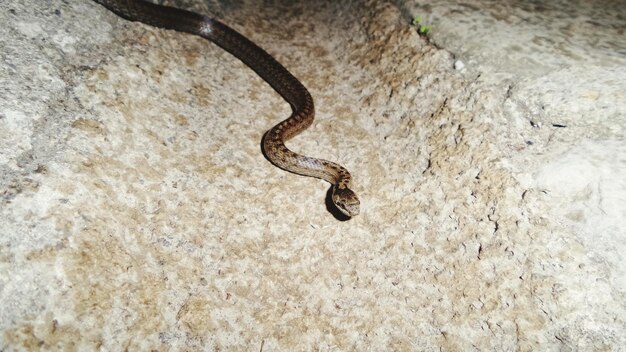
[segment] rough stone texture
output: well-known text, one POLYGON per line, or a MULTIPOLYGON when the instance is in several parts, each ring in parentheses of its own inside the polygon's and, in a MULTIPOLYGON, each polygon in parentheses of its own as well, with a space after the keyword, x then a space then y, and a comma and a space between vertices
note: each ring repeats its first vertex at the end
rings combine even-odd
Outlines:
POLYGON ((590 8, 585 5, 539 8, 514 1, 505 6, 476 2, 459 5, 437 0, 422 8, 410 2, 359 1, 351 2, 235 2, 225 5, 187 1, 175 5, 216 15, 268 50, 306 84, 316 100, 318 117, 313 127, 289 144, 296 151, 337 161, 353 172, 363 214, 349 221, 337 221, 325 207, 327 183, 286 173, 265 161, 258 146, 263 132, 289 113, 289 106, 249 69, 227 53, 202 39, 124 21, 91 1, 10 1, 0 3, 0 195, 0 349, 9 350, 550 350, 619 350, 626 345, 625 249, 626 175, 626 87, 624 31, 626 17, 616 1, 590 8), (419 13, 432 25, 433 44, 416 34, 408 19, 419 13), (456 60, 464 61, 464 69, 454 70, 456 60))

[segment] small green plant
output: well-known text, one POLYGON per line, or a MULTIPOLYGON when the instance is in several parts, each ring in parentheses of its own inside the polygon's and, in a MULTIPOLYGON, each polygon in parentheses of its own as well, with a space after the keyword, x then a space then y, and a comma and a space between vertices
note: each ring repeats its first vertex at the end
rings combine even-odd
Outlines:
POLYGON ((427 35, 430 30, 430 26, 426 26, 422 24, 422 17, 420 16, 414 16, 412 20, 412 25, 416 26, 420 35, 427 35))

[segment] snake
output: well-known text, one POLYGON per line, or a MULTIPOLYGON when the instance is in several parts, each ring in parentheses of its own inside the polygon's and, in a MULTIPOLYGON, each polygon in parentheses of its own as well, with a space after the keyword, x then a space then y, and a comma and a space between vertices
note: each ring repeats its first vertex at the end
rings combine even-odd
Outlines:
POLYGON ((281 169, 300 175, 322 179, 332 184, 331 201, 343 215, 350 217, 358 215, 360 210, 360 200, 351 188, 351 175, 347 169, 337 163, 299 154, 288 149, 285 142, 303 131, 313 124, 315 112, 313 98, 305 86, 269 53, 235 30, 216 19, 183 9, 156 4, 141 0, 93 0, 126 20, 139 22, 152 26, 200 36, 212 42, 237 58, 250 68, 272 87, 292 107, 292 113, 288 118, 275 125, 264 134, 261 143, 263 153, 270 162, 281 169))

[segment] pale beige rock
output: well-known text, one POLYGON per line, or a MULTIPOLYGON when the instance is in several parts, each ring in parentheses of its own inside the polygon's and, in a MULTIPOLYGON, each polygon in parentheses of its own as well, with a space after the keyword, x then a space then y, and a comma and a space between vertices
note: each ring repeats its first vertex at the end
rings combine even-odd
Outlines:
MULTIPOLYGON (((350 221, 337 221, 325 206, 326 182, 282 172, 263 158, 259 145, 263 132, 290 113, 288 105, 245 65, 206 40, 124 21, 91 1, 11 2, 1 5, 2 82, 6 87, 0 100, 0 181, 1 207, 0 218, 0 347, 9 350, 421 350, 616 350, 625 344, 623 287, 603 259, 614 264, 615 256, 606 256, 562 221, 586 212, 554 212, 546 189, 559 171, 536 164, 525 174, 526 159, 543 151, 557 154, 544 128, 527 144, 529 130, 520 103, 533 86, 519 77, 481 78, 481 68, 466 60, 464 70, 454 70, 455 56, 421 38, 398 7, 382 1, 277 3, 265 6, 252 1, 226 7, 178 4, 203 13, 214 13, 273 54, 309 88, 316 101, 317 119, 312 127, 289 144, 299 152, 340 162, 353 173, 363 213, 350 221)), ((606 91, 601 88, 579 92, 590 100, 606 91)), ((562 200, 581 196, 559 189, 562 200)), ((573 162, 563 162, 557 170, 570 170, 573 162)), ((602 110, 582 105, 592 116, 602 110)), ((529 99, 530 111, 540 103, 529 99)), ((610 198, 619 207, 620 197, 610 198)))

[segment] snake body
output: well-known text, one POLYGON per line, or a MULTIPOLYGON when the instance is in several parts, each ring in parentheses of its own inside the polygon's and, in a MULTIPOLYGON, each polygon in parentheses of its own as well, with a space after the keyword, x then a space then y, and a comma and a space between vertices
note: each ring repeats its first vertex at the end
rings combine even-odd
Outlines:
POLYGON ((218 20, 185 10, 151 3, 141 0, 94 0, 123 18, 133 21, 138 21, 153 26, 197 35, 209 40, 234 55, 253 70, 279 93, 292 106, 292 113, 290 117, 279 123, 266 132, 262 140, 262 148, 267 158, 278 167, 297 174, 323 179, 332 184, 332 202, 344 214, 351 217, 359 214, 360 204, 357 196, 351 189, 351 176, 347 169, 333 162, 297 154, 286 147, 285 142, 310 126, 314 119, 314 104, 311 95, 301 82, 267 52, 239 33, 218 20))

